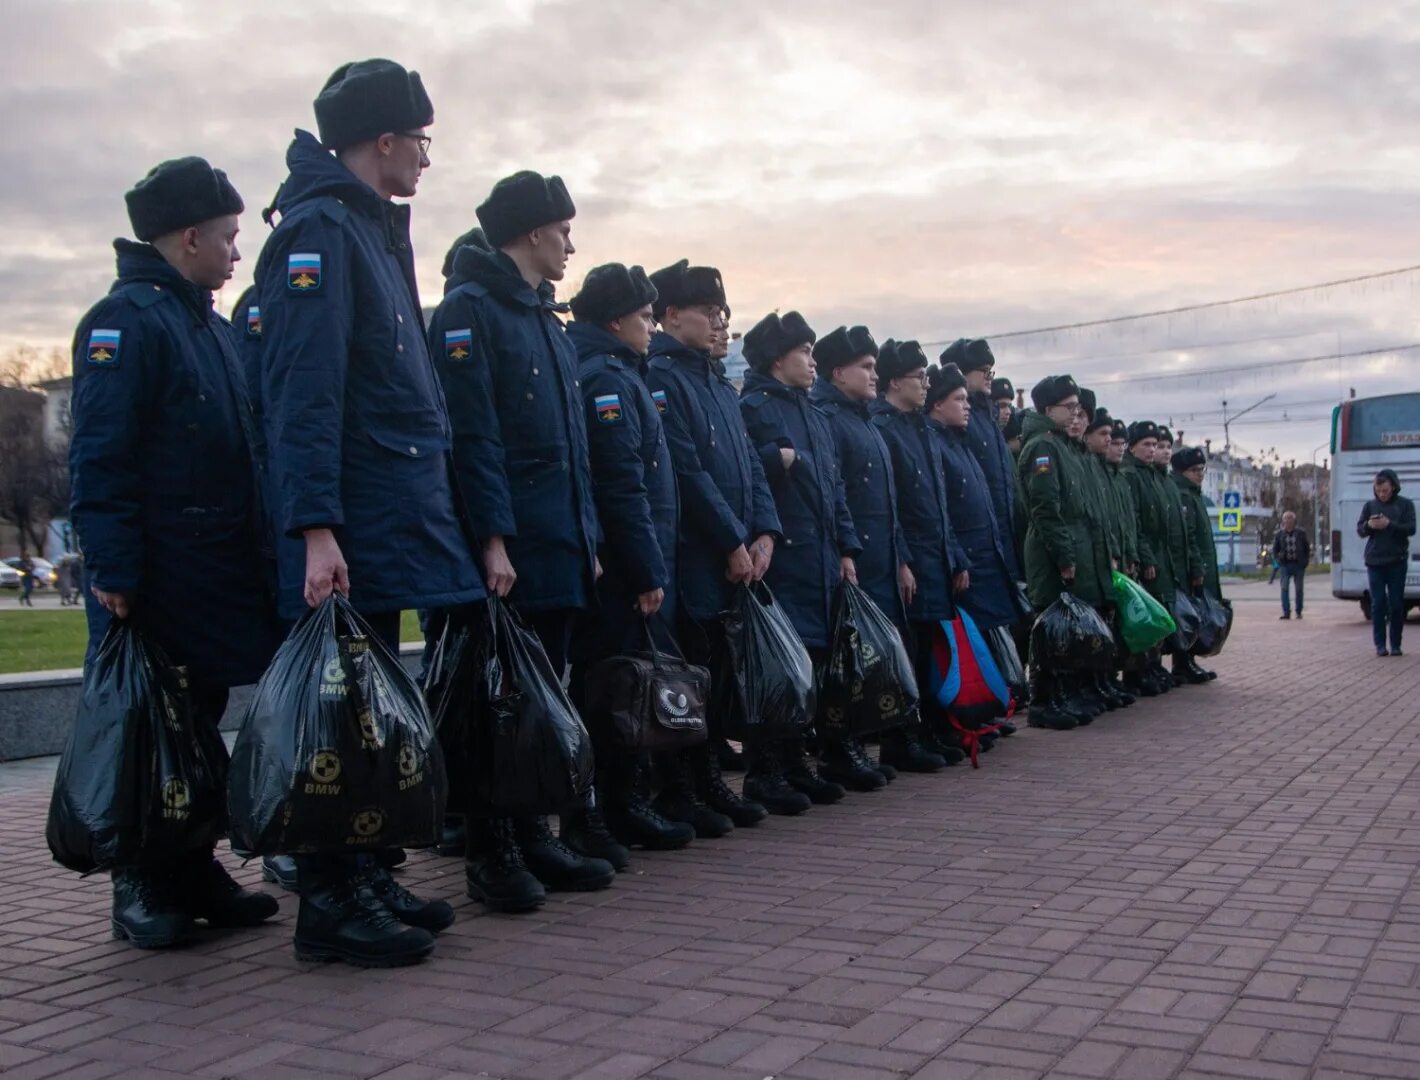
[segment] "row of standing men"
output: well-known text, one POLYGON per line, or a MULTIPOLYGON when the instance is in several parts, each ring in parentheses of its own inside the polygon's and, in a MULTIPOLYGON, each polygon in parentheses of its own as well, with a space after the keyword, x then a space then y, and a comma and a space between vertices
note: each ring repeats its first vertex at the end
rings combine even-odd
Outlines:
MULTIPOLYGON (((85 554, 92 642, 114 617, 135 619, 188 672, 199 715, 216 724, 230 688, 257 680, 293 619, 339 589, 382 639, 397 646, 402 610, 426 611, 432 624, 474 619, 489 592, 508 597, 577 694, 585 666, 638 643, 649 619, 673 634, 689 660, 723 672, 726 647, 720 616, 738 585, 766 581, 816 658, 826 650, 831 599, 840 577, 856 581, 894 618, 926 669, 932 627, 963 605, 986 627, 1018 624, 1063 576, 1083 588, 1095 552, 1080 542, 1083 486, 1055 427, 1033 431, 1069 394, 1028 412, 1020 478, 988 397, 992 362, 985 342, 957 341, 932 370, 916 342, 875 342, 862 326, 818 336, 796 313, 767 316, 744 336, 751 372, 738 392, 723 372, 729 308, 719 272, 683 261, 653 273, 609 263, 587 273, 566 328, 553 292, 572 253, 573 201, 560 179, 521 171, 497 183, 445 261, 445 295, 426 329, 415 279, 408 206, 428 161, 433 108, 419 75, 383 59, 339 67, 314 101, 319 136, 297 131, 249 296, 237 305, 235 329, 214 311, 211 293, 232 276, 241 198, 223 173, 197 157, 162 163, 125 196, 137 241, 117 240, 118 279, 75 332, 72 516, 85 554), (1022 520, 1030 604, 1021 596, 1016 524, 1022 520)), ((961 756, 942 727, 886 732, 878 762, 857 741, 749 745, 742 794, 725 784, 715 747, 652 764, 598 743, 597 797, 564 813, 559 836, 543 818, 511 820, 484 806, 461 823, 469 894, 496 911, 532 910, 549 890, 605 888, 633 845, 668 848, 883 786, 898 768, 933 772, 961 756)), ((390 966, 426 957, 454 914, 446 902, 412 896, 390 872, 403 853, 327 854, 272 860, 267 875, 299 888, 296 951, 306 957, 390 966)), ((187 941, 196 925, 256 925, 276 912, 273 898, 238 886, 213 857, 114 870, 114 933, 149 948, 187 941)), ((1044 723, 1087 709, 1088 687, 1046 685, 1044 723)), ((710 712, 712 727, 734 704, 718 679, 710 712)), ((1144 545, 1140 499, 1139 564, 1176 566, 1144 545)), ((1124 546, 1105 557, 1127 567, 1124 546)))

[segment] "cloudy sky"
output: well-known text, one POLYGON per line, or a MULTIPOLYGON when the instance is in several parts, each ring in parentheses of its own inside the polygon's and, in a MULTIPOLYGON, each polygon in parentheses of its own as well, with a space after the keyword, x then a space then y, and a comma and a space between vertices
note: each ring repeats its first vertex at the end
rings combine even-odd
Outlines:
MULTIPOLYGON (((722 267, 740 331, 771 309, 799 308, 816 327, 865 321, 877 335, 941 342, 1228 298, 1419 264, 1420 6, 1225 2, 1160 6, 1104 2, 987 4, 938 0, 834 0, 769 6, 754 0, 477 0, 314 0, 233 4, 202 0, 11 0, 0 58, 6 182, 0 188, 0 343, 66 341, 77 317, 111 280, 110 239, 127 231, 121 194, 157 160, 197 152, 227 170, 246 198, 245 266, 219 303, 231 306, 266 231, 257 214, 284 175, 283 154, 295 126, 312 126, 310 102, 329 72, 345 59, 388 55, 421 72, 436 106, 432 163, 416 200, 415 230, 426 302, 438 299, 440 258, 496 178, 521 167, 562 174, 579 206, 566 296, 587 268, 612 259, 658 267, 681 257, 722 267)), ((1232 430, 1236 444, 1305 460, 1327 436, 1329 405, 1343 394, 1420 388, 1420 349, 1344 361, 1280 362, 1420 343, 1416 275, 1100 329, 998 338, 998 371, 1026 387, 1048 371, 1070 370, 1124 418, 1151 415, 1222 443, 1221 400, 1233 411, 1277 394, 1232 430)))

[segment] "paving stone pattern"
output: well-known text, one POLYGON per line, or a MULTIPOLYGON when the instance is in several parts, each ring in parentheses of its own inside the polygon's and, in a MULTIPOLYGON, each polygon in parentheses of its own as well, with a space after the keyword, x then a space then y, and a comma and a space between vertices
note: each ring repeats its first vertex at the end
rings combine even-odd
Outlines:
MULTIPOLYGON (((140 953, 110 940, 107 880, 78 878, 50 862, 42 837, 48 786, 43 766, 0 766, 0 1071, 10 1080, 50 1077, 378 1077, 387 1080, 481 1077, 696 1080, 1101 1077, 1420 1077, 1420 785, 1420 660, 1375 658, 1355 606, 1328 600, 1318 580, 1305 622, 1278 623, 1274 594, 1259 585, 1236 588, 1238 622, 1216 684, 1180 690, 1070 734, 1025 731, 968 767, 930 778, 904 777, 885 791, 668 854, 640 854, 611 891, 557 897, 532 917, 488 917, 463 897, 459 862, 416 855, 401 877, 412 888, 453 899, 461 917, 419 968, 370 973, 297 963, 289 944, 296 902, 285 894, 277 922, 170 953, 140 953)), ((258 879, 254 863, 236 871, 245 882, 258 879)))

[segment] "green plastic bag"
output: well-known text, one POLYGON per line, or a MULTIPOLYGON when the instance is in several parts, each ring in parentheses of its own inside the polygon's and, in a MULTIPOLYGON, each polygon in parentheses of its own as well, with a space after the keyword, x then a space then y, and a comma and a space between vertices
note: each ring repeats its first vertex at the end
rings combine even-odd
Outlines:
POLYGON ((1127 649, 1134 654, 1143 653, 1156 646, 1176 630, 1175 622, 1166 609, 1146 591, 1143 586, 1119 571, 1113 571, 1112 582, 1120 618, 1121 635, 1127 649))

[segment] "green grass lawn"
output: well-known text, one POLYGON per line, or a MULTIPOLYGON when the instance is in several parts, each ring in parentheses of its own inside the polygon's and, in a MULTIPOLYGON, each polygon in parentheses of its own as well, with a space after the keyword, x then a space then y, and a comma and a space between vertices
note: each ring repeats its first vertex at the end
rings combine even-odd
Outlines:
POLYGON ((82 608, 59 610, 0 610, 0 674, 81 667, 87 639, 87 626, 82 608))
MULTIPOLYGON (((82 608, 61 610, 0 610, 0 674, 73 668, 81 668, 87 639, 87 627, 82 608)), ((405 611, 402 616, 401 637, 404 642, 416 642, 422 640, 415 611, 405 611)))

